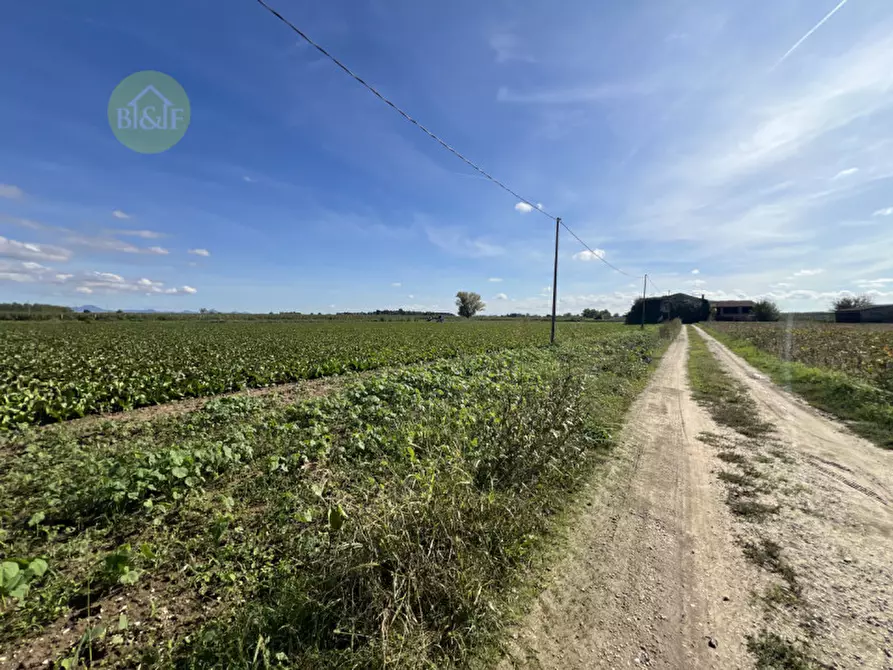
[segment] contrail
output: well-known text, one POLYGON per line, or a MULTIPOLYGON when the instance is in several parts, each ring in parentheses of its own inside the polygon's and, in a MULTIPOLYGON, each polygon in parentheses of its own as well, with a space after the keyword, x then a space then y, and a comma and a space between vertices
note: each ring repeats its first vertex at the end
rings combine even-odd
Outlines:
POLYGON ((810 30, 785 53, 773 67, 777 67, 805 41, 817 30, 845 5, 850 0, 841 0, 837 6, 835 7, 810 30))

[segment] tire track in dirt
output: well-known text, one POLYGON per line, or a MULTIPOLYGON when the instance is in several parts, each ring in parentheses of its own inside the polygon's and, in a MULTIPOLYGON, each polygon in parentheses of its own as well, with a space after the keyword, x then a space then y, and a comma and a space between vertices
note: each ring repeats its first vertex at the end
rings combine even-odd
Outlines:
MULTIPOLYGON (((779 514, 759 528, 761 534, 779 545, 802 586, 802 599, 809 617, 789 634, 809 637, 813 655, 827 667, 893 670, 893 513, 889 501, 893 499, 893 452, 882 450, 780 388, 700 329, 696 329, 720 362, 755 400, 762 419, 774 421, 775 434, 770 452, 776 457, 765 468, 765 473, 776 485, 773 495, 780 508, 779 514)), ((783 627, 784 612, 767 611, 768 623, 783 627)))
POLYGON ((724 491, 712 474, 718 463, 710 448, 695 438, 704 431, 717 430, 711 419, 691 400, 686 371, 688 336, 684 329, 664 356, 649 385, 632 406, 615 459, 593 482, 592 491, 570 534, 568 553, 553 573, 553 578, 516 634, 499 668, 610 668, 633 667, 664 668, 749 668, 754 665, 745 648, 747 634, 755 632, 760 613, 749 596, 759 578, 756 569, 745 561, 735 542, 734 524, 724 502, 724 491))

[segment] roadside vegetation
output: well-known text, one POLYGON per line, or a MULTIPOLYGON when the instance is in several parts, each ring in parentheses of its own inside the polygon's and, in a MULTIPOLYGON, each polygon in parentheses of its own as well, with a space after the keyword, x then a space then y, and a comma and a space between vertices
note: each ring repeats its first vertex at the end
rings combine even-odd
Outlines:
POLYGON ((141 421, 59 425, 0 434, 0 552, 3 558, 3 585, 21 573, 26 588, 5 592, 0 607, 0 655, 30 668, 49 662, 69 669, 97 663, 150 667, 407 668, 468 666, 494 650, 506 625, 519 613, 562 526, 570 500, 613 446, 626 408, 644 384, 662 345, 659 330, 589 327, 555 346, 465 355, 424 365, 378 371, 346 383, 328 395, 285 404, 273 397, 236 396, 211 400, 199 411, 141 421))
POLYGON ((706 329, 748 362, 769 375, 778 384, 801 396, 813 405, 842 419, 856 432, 882 447, 893 448, 893 330, 882 326, 805 323, 756 324, 711 322, 706 329))

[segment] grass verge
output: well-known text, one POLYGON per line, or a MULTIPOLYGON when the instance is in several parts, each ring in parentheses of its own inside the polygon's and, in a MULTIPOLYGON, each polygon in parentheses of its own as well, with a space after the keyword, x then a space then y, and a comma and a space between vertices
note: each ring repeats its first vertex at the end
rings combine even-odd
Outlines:
POLYGON ((893 449, 893 398, 890 393, 838 372, 808 366, 801 363, 784 361, 773 355, 708 327, 709 333, 752 365, 770 376, 775 383, 796 393, 816 407, 846 421, 855 432, 884 448, 893 449))
POLYGON ((715 421, 731 428, 746 437, 755 438, 764 436, 772 432, 772 425, 760 420, 756 404, 741 384, 726 372, 710 351, 702 337, 690 329, 689 334, 690 348, 688 370, 695 400, 708 409, 715 421))
POLYGON ((88 433, 66 426, 16 436, 12 459, 0 476, 0 549, 3 555, 45 559, 50 569, 30 579, 30 592, 0 607, 0 651, 18 661, 51 658, 75 667, 90 655, 108 665, 154 667, 407 668, 466 667, 495 649, 503 629, 520 611, 553 541, 561 533, 568 504, 614 444, 626 408, 648 380, 651 357, 661 349, 657 329, 630 329, 548 347, 480 355, 371 374, 325 396, 284 405, 267 398, 232 397, 212 400, 200 411, 138 423, 90 425, 88 433))

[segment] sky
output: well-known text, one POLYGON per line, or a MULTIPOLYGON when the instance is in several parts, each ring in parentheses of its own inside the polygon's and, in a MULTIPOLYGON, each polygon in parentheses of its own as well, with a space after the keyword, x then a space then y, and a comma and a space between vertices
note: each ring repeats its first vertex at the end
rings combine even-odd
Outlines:
MULTIPOLYGON (((337 68, 253 0, 157 0, 151 3, 48 1, 7 5, 0 28, 0 274, 0 300, 123 309, 328 312, 394 308, 453 311, 457 290, 478 291, 491 313, 547 313, 551 304, 554 222, 479 175, 337 68), (161 154, 138 154, 117 141, 107 121, 108 98, 121 79, 141 70, 160 70, 177 80, 190 98, 191 122, 181 142, 161 154)), ((839 295, 868 293, 878 302, 893 302, 893 7, 888 0, 740 0, 521 1, 328 0, 325 4, 269 0, 271 5, 422 123, 522 196, 562 220, 597 253, 589 252, 564 230, 560 238, 558 292, 560 313, 595 307, 624 313, 642 289, 642 274, 650 275, 649 294, 682 291, 715 299, 771 298, 787 311, 823 310, 839 295), (599 256, 629 274, 612 271, 599 256)))

